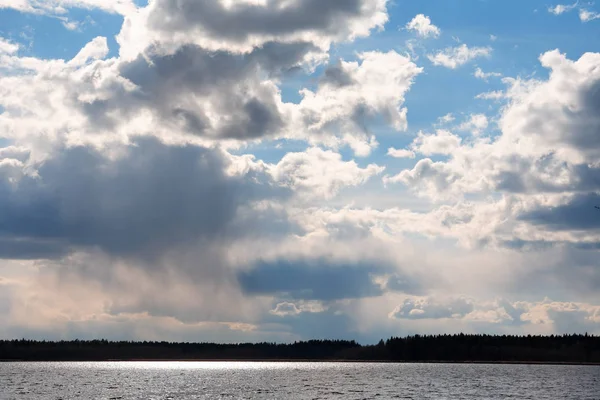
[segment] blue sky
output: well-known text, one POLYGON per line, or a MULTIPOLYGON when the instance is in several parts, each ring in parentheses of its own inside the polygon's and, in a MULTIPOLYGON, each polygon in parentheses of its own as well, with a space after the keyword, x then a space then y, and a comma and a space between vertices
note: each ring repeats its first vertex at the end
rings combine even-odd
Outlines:
POLYGON ((593 208, 600 194, 600 98, 600 6, 590 2, 562 3, 480 0, 342 0, 338 2, 292 1, 253 2, 248 0, 182 1, 79 0, 0 0, 0 337, 253 341, 344 337, 372 343, 387 335, 448 332, 529 333, 600 332, 599 216, 593 208))

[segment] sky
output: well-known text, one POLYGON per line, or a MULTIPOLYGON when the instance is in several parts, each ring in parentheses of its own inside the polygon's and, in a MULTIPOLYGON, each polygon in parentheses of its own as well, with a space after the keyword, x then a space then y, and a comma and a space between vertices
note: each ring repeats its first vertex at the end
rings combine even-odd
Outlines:
POLYGON ((536 0, 149 0, 0 0, 0 338, 147 340, 237 342, 354 339, 369 344, 390 336, 447 333, 529 334, 600 333, 600 210, 600 106, 600 4, 582 1, 562 4, 536 0))

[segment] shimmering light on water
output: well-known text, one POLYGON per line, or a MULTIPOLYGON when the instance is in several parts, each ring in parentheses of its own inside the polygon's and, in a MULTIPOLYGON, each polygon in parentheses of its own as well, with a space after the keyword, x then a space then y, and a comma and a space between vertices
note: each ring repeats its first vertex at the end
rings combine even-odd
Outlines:
POLYGON ((333 363, 208 362, 84 362, 80 363, 0 363, 0 399, 104 399, 108 400, 143 399, 318 399, 507 399, 555 400, 559 399, 600 400, 600 367, 592 366, 512 365, 333 363))

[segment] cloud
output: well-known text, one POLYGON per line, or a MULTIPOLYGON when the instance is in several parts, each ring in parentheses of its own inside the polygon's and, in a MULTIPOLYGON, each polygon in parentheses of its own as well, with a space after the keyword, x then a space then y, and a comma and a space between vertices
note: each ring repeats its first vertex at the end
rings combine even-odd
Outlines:
POLYGON ((68 13, 68 8, 75 8, 92 9, 97 8, 107 12, 116 13, 125 15, 134 12, 136 9, 135 3, 131 0, 0 0, 0 9, 5 8, 11 8, 26 13, 40 14, 59 15, 68 13))
POLYGON ((473 306, 470 300, 460 298, 454 299, 448 302, 441 303, 429 298, 423 298, 421 299, 406 299, 404 303, 395 308, 390 315, 390 317, 398 318, 417 319, 430 319, 453 318, 461 318, 473 311, 473 306))
POLYGON ((573 4, 565 5, 560 5, 552 6, 548 8, 548 12, 549 12, 555 15, 560 15, 569 12, 573 10, 578 9, 578 15, 581 22, 585 23, 596 19, 600 19, 600 13, 593 11, 587 9, 580 5, 579 1, 573 4))
POLYGON ((510 302, 504 299, 499 299, 490 302, 480 301, 463 297, 444 298, 426 297, 414 297, 406 299, 390 313, 390 318, 409 320, 427 319, 431 320, 450 319, 462 320, 474 323, 483 323, 501 325, 552 325, 555 332, 563 333, 582 332, 588 330, 598 330, 600 307, 591 304, 568 302, 558 302, 547 299, 537 302, 520 301, 510 302))
MULTIPOLYGON (((415 158, 417 153, 425 156, 438 155, 448 155, 461 146, 462 139, 446 129, 438 129, 434 134, 430 134, 420 131, 411 144, 409 149, 399 149, 389 148, 387 154, 392 157, 397 158, 415 158)), ((391 178, 385 176, 384 181, 389 182, 403 181, 399 177, 391 178)))
POLYGON ((561 5, 561 4, 554 6, 552 6, 548 8, 548 12, 549 12, 555 15, 559 15, 570 11, 578 7, 578 2, 575 3, 570 5, 561 5))
POLYGON ((435 55, 431 54, 426 57, 436 66, 442 66, 451 69, 455 69, 479 57, 489 57, 493 50, 489 47, 473 47, 469 48, 465 43, 457 47, 451 47, 439 52, 435 55))
POLYGON ((438 198, 443 193, 449 190, 460 177, 459 175, 452 171, 451 167, 442 162, 435 162, 428 158, 420 159, 412 170, 404 170, 392 177, 387 176, 383 177, 384 183, 402 183, 413 188, 418 186, 420 194, 427 197, 438 198))
POLYGON ((108 54, 109 50, 106 38, 102 37, 96 37, 90 42, 85 45, 72 60, 69 61, 69 66, 76 67, 80 67, 85 66, 88 62, 92 61, 101 60, 105 58, 108 54))
MULTIPOLYGON (((323 80, 315 92, 305 89, 299 91, 303 98, 298 106, 298 113, 294 114, 310 132, 329 132, 333 129, 347 132, 357 139, 362 139, 368 142, 365 131, 368 119, 380 116, 396 130, 401 131, 407 129, 407 110, 403 105, 407 93, 416 77, 423 71, 407 57, 400 55, 394 51, 385 53, 375 52, 359 53, 360 62, 342 62, 335 66, 333 71, 324 73, 330 78, 323 80), (337 76, 338 80, 332 81, 331 75, 337 76), (341 76, 345 84, 339 85, 341 76)), ((358 151, 358 155, 367 155, 369 151, 358 151)), ((349 144, 357 151, 351 140, 349 144)), ((348 137, 342 137, 343 141, 348 141, 348 137)))
POLYGON ((462 123, 458 128, 458 129, 471 132, 475 135, 479 135, 488 128, 489 122, 487 117, 483 114, 471 114, 468 120, 462 123))
POLYGON ((577 194, 565 204, 535 209, 525 213, 519 217, 523 220, 536 224, 544 225, 553 230, 593 230, 600 231, 600 211, 594 208, 600 205, 600 196, 596 193, 577 194))
POLYGON ((404 96, 411 86, 415 77, 422 72, 411 60, 392 51, 387 53, 372 52, 359 54, 360 63, 341 61, 327 70, 316 91, 301 89, 302 101, 298 104, 283 102, 277 82, 283 74, 306 63, 306 56, 317 48, 309 42, 285 43, 271 42, 242 56, 226 51, 211 52, 194 45, 182 46, 167 56, 157 48, 152 48, 130 60, 104 58, 108 52, 106 38, 98 37, 91 41, 70 61, 12 57, 6 60, 10 73, 0 79, 2 84, 0 104, 8 111, 0 117, 0 128, 6 129, 13 140, 33 141, 46 140, 99 145, 108 142, 127 141, 130 136, 149 135, 173 142, 206 144, 213 141, 229 141, 233 147, 236 141, 284 138, 306 140, 332 147, 348 145, 360 156, 367 156, 378 143, 368 130, 370 121, 382 116, 395 130, 405 130, 407 125, 404 96), (51 118, 42 133, 34 121, 51 118))
POLYGON ((287 302, 283 302, 276 304, 275 308, 269 312, 272 314, 281 317, 296 316, 302 313, 321 313, 327 310, 327 307, 320 302, 314 301, 301 301, 296 303, 287 302))
MULTIPOLYGON (((184 146, 167 146, 153 139, 142 139, 133 146, 118 150, 123 153, 114 158, 85 147, 66 149, 53 158, 31 165, 35 173, 25 172, 17 183, 5 178, 0 181, 1 202, 0 233, 6 239, 17 241, 26 258, 28 247, 35 255, 52 244, 56 247, 55 253, 61 253, 72 247, 98 247, 111 254, 123 256, 151 257, 176 244, 193 242, 202 238, 213 239, 224 233, 241 205, 263 198, 252 186, 262 184, 246 182, 242 177, 225 175, 227 158, 218 152, 198 147, 184 146)), ((263 179, 265 193, 269 192, 268 179, 263 179)), ((5 256, 15 257, 14 250, 5 256)))
POLYGON ((596 111, 599 107, 600 97, 598 89, 600 82, 600 73, 595 66, 600 58, 599 53, 585 53, 578 61, 572 61, 555 49, 545 53, 540 58, 541 65, 551 70, 550 80, 543 82, 531 82, 526 86, 523 82, 515 81, 512 88, 512 104, 504 113, 500 122, 501 127, 507 136, 514 140, 519 136, 530 138, 547 150, 558 149, 566 153, 573 153, 571 157, 565 154, 566 158, 571 161, 584 159, 592 161, 597 158, 600 149, 597 134, 600 124, 596 111), (566 91, 559 90, 566 84, 566 91))
POLYGON ((579 13, 579 17, 582 22, 588 22, 593 20, 600 19, 600 13, 594 11, 590 11, 585 9, 580 9, 579 13))
POLYGON ((292 299, 315 300, 326 301, 377 296, 383 293, 382 288, 373 281, 372 275, 385 273, 387 267, 362 263, 358 264, 348 264, 332 262, 323 259, 301 260, 296 261, 287 259, 273 262, 260 262, 251 270, 238 273, 238 279, 242 289, 246 294, 287 296, 292 299))
POLYGON ((417 14, 406 26, 407 30, 415 31, 418 35, 425 38, 432 37, 439 37, 441 30, 436 26, 431 23, 431 19, 423 14, 417 14))
MULTIPOLYGON (((426 331, 556 332, 571 326, 597 332, 598 277, 594 252, 600 245, 600 232, 583 210, 593 205, 599 192, 598 53, 588 53, 573 61, 555 50, 539 57, 550 74, 542 78, 501 78, 506 88, 477 97, 504 101, 497 115, 452 108, 428 130, 420 116, 413 142, 403 148, 378 149, 377 132, 408 131, 407 96, 424 70, 417 59, 393 51, 368 51, 344 52, 344 59, 331 59, 338 48, 383 27, 388 18, 386 1, 349 0, 326 2, 313 0, 233 1, 156 0, 141 8, 124 1, 10 1, 9 7, 70 22, 70 8, 97 8, 124 15, 115 50, 105 37, 94 38, 69 60, 26 57, 15 42, 0 40, 0 210, 0 336, 72 337, 105 334, 115 338, 195 339, 200 335, 214 340, 295 340, 312 336, 366 338, 426 331), (382 182, 406 187, 383 187, 377 177, 387 171, 379 158, 386 152, 390 157, 414 159, 410 167, 383 177, 382 182), (483 300, 495 296, 522 301, 483 300), (562 301, 540 301, 545 295, 562 301)), ((458 45, 430 55, 433 64, 455 69, 491 52, 492 48, 458 45)), ((441 31, 423 14, 405 27, 424 37, 438 37, 441 31)), ((475 68, 474 75, 483 80, 502 76, 475 68)))
POLYGON ((231 51, 235 53, 244 53, 273 41, 285 43, 309 42, 326 51, 332 43, 368 36, 372 29, 381 29, 388 19, 386 7, 387 0, 347 0, 331 3, 314 0, 304 1, 290 1, 276 0, 265 5, 251 2, 237 1, 228 5, 224 1, 200 2, 192 0, 181 1, 176 4, 168 0, 153 1, 146 9, 130 16, 119 36, 119 40, 122 44, 122 54, 126 56, 131 53, 137 53, 151 43, 158 41, 169 47, 178 47, 183 43, 194 44, 211 51, 231 51))
POLYGON ((502 77, 502 74, 494 72, 490 72, 488 73, 484 72, 478 67, 475 71, 474 76, 479 79, 486 81, 490 78, 495 77, 502 77))
POLYGON ((416 156, 414 151, 405 149, 401 149, 389 148, 387 154, 388 155, 395 158, 415 158, 416 156))
POLYGON ((11 55, 12 54, 16 53, 19 49, 19 45, 0 37, 0 55, 5 54, 11 55))
POLYGON ((500 100, 506 98, 506 93, 502 91, 490 91, 492 92, 487 92, 479 94, 475 97, 476 99, 489 100, 500 100))
POLYGON ((454 121, 455 119, 454 115, 452 113, 448 113, 448 114, 438 118, 438 124, 442 125, 444 124, 448 124, 454 121))
MULTIPOLYGON (((549 79, 545 81, 509 79, 504 80, 509 86, 505 94, 509 104, 502 109, 498 123, 501 134, 491 139, 483 138, 462 145, 452 153, 449 160, 436 162, 427 159, 419 161, 413 170, 403 171, 389 181, 407 183, 418 192, 437 198, 452 196, 462 197, 466 193, 478 193, 485 196, 495 192, 514 193, 555 193, 590 192, 598 189, 595 177, 599 149, 596 138, 599 127, 597 115, 597 88, 600 78, 595 67, 599 55, 595 53, 584 54, 579 60, 571 61, 557 51, 550 51, 540 56, 541 64, 552 70, 549 79)), ((459 128, 471 130, 476 136, 484 131, 488 121, 486 116, 475 114, 459 128)), ((532 203, 525 202, 531 208, 536 201, 532 203)))
POLYGON ((334 197, 343 187, 356 186, 364 183, 372 177, 382 173, 386 168, 371 164, 364 169, 359 167, 355 161, 343 162, 340 154, 316 148, 311 148, 303 153, 288 153, 270 171, 275 181, 280 183, 298 193, 306 193, 328 199, 334 197))
POLYGON ((438 129, 435 134, 427 134, 421 131, 419 133, 413 142, 411 146, 414 151, 426 156, 430 156, 436 154, 441 154, 445 155, 450 154, 461 145, 461 138, 453 134, 449 131, 441 129, 438 129))

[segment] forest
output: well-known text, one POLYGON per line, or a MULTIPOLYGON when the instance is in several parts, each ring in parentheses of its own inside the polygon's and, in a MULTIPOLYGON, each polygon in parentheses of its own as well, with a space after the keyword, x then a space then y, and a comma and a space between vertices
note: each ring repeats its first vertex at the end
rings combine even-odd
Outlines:
POLYGON ((265 343, 218 344, 212 343, 178 343, 166 342, 89 340, 56 341, 10 340, 0 341, 0 361, 88 361, 133 360, 264 360, 274 361, 295 360, 347 361, 428 362, 532 362, 555 363, 600 363, 600 337, 586 334, 538 336, 476 335, 468 334, 448 335, 417 335, 405 337, 393 337, 374 345, 361 345, 355 341, 337 340, 311 340, 285 344, 265 343))

